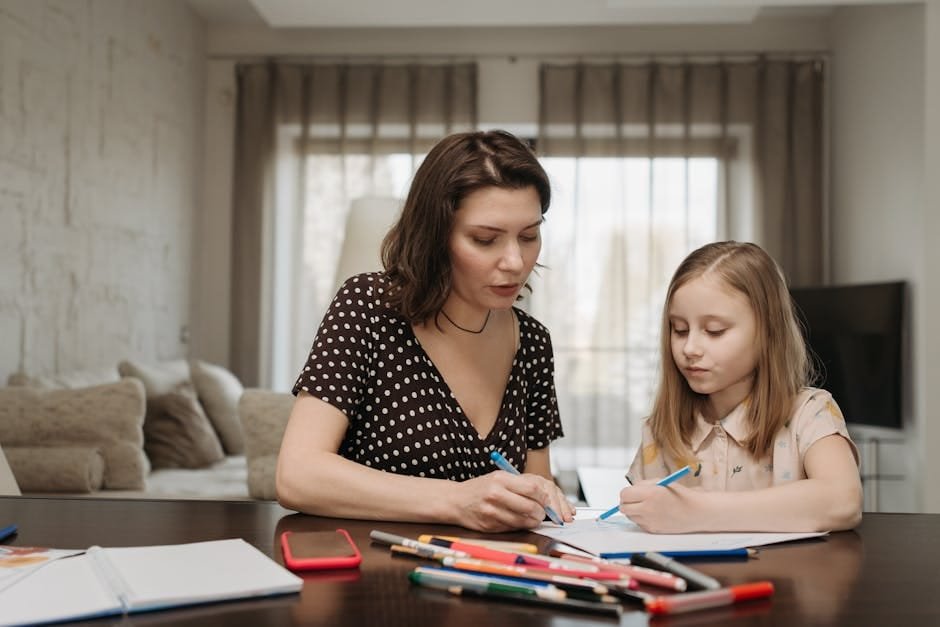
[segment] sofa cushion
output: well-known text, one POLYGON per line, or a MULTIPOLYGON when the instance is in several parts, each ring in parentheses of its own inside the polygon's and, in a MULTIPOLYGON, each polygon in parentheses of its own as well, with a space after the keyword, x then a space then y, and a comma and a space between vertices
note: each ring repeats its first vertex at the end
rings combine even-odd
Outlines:
POLYGON ((186 360, 178 359, 155 364, 126 360, 118 363, 118 372, 124 377, 131 377, 139 379, 143 383, 148 399, 166 394, 174 391, 179 385, 190 381, 190 371, 186 360))
POLYGON ((105 466, 105 460, 100 450, 95 447, 22 447, 14 446, 7 449, 9 461, 22 491, 31 492, 69 492, 88 493, 102 488, 105 466))
POLYGON ((147 416, 144 425, 144 448, 153 468, 202 468, 225 458, 221 443, 197 398, 195 388, 188 381, 165 393, 148 398, 147 416))
POLYGON ((56 389, 72 389, 93 386, 120 381, 121 376, 114 366, 101 368, 78 370, 61 373, 36 376, 31 376, 21 372, 13 373, 9 375, 7 384, 11 386, 27 386, 56 389))
POLYGON ((229 371, 223 367, 198 360, 191 360, 190 365, 191 377, 199 399, 227 454, 236 455, 244 453, 244 438, 238 416, 238 402, 244 388, 237 378, 229 371))
POLYGON ((295 398, 290 393, 282 393, 259 389, 246 389, 239 400, 239 414, 245 438, 245 452, 247 461, 249 495, 256 499, 276 499, 275 475, 277 459, 282 439, 295 398))
POLYGON ((150 466, 143 450, 144 393, 143 384, 139 380, 127 378, 114 383, 75 389, 50 390, 27 387, 12 387, 0 388, 0 440, 5 448, 20 447, 65 447, 84 446, 97 448, 104 460, 104 487, 111 489, 143 489, 150 466))
POLYGON ((14 475, 5 456, 2 446, 0 446, 0 495, 5 496, 20 496, 21 492, 19 488, 14 475))

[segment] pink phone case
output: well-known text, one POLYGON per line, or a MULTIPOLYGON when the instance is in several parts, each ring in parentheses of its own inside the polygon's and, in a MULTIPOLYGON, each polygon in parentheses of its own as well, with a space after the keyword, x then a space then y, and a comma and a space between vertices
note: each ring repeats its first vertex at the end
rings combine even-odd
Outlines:
POLYGON ((281 545, 285 563, 290 570, 314 570, 337 569, 358 567, 361 561, 361 553, 345 529, 337 529, 331 532, 296 532, 286 531, 281 534, 281 545))

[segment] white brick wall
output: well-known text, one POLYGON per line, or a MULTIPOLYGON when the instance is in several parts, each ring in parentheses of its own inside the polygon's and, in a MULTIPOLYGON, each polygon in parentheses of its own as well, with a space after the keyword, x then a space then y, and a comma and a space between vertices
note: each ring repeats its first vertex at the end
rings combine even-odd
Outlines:
POLYGON ((15 370, 36 374, 112 365, 122 358, 163 359, 187 354, 179 332, 188 323, 193 255, 192 233, 198 205, 205 81, 205 26, 183 0, 0 0, 0 384, 15 370))

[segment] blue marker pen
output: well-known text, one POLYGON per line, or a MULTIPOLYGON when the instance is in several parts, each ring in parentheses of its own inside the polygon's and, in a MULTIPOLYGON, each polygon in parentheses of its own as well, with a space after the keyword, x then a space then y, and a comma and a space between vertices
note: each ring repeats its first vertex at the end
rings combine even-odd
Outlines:
POLYGON ((0 528, 0 541, 5 540, 6 538, 15 534, 19 531, 15 523, 10 525, 2 528, 0 528))
MULTIPOLYGON (((497 451, 493 450, 490 455, 491 458, 498 468, 507 472, 517 475, 522 474, 514 467, 497 451)), ((545 510, 548 517, 556 524, 564 526, 564 522, 558 514, 551 507, 546 505, 545 510)))
MULTIPOLYGON (((660 480, 656 485, 661 486, 666 486, 688 474, 691 470, 690 466, 687 465, 660 480)), ((619 512, 619 504, 599 515, 598 520, 603 520, 619 512)))

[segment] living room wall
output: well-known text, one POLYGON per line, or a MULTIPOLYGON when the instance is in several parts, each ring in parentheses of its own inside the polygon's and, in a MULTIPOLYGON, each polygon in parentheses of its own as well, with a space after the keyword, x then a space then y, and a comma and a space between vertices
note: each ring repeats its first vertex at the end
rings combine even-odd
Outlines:
POLYGON ((905 395, 904 428, 901 432, 871 428, 854 430, 853 437, 883 440, 879 472, 904 478, 880 482, 881 508, 891 511, 940 512, 940 491, 931 479, 940 468, 940 425, 934 417, 937 405, 937 361, 939 337, 931 328, 939 310, 940 277, 936 272, 938 249, 935 243, 940 212, 940 197, 937 193, 940 150, 940 77, 940 2, 934 0, 920 5, 840 8, 832 18, 833 81, 832 90, 832 278, 837 284, 899 280, 909 281, 909 354, 905 360, 905 395))
POLYGON ((145 360, 177 357, 186 354, 192 268, 192 222, 198 208, 205 84, 205 25, 183 0, 89 0, 84 2, 19 0, 0 0, 0 270, 0 385, 14 371, 39 374, 113 365, 124 356, 145 360))

